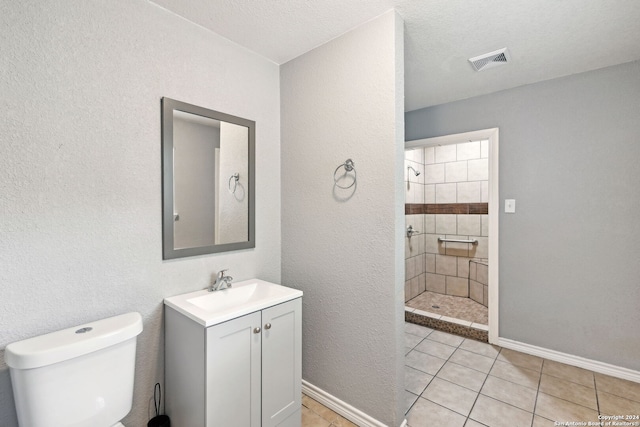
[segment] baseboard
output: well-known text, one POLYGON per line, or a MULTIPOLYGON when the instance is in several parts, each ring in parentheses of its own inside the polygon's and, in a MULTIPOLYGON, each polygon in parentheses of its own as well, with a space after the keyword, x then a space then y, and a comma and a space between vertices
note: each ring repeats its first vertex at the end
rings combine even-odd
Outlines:
MULTIPOLYGON (((302 379, 302 392, 355 424, 361 427, 389 427, 363 412, 310 383, 302 379)), ((407 427, 407 420, 404 419, 400 427, 407 427)))
POLYGON ((640 372, 630 369, 569 354, 532 345, 504 338, 499 338, 497 345, 506 348, 528 354, 545 358, 551 360, 586 369, 596 372, 631 381, 640 383, 640 372))

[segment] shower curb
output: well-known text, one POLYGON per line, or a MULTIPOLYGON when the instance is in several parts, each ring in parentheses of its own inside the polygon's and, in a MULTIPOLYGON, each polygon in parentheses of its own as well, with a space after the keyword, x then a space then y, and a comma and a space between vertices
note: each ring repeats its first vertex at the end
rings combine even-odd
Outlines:
POLYGON ((429 327, 429 328, 453 334, 483 342, 488 343, 488 331, 479 329, 472 327, 450 322, 409 311, 405 311, 405 321, 422 326, 429 327))

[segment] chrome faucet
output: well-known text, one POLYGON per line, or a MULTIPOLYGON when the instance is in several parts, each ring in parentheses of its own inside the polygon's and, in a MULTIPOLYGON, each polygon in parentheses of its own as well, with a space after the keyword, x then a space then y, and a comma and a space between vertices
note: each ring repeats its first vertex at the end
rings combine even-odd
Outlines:
POLYGON ((225 276, 226 269, 225 269, 218 272, 215 281, 212 282, 208 289, 209 293, 210 292, 231 288, 232 284, 233 277, 229 276, 225 276))

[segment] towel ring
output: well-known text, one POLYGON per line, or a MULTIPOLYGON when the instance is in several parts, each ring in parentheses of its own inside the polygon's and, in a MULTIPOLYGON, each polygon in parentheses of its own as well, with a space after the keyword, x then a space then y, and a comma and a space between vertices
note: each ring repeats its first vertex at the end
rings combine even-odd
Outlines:
POLYGON ((352 187, 352 186, 356 184, 357 176, 355 168, 352 159, 347 159, 344 163, 338 166, 334 172, 334 182, 336 186, 342 189, 348 189, 352 187), (349 172, 353 172, 353 181, 350 185, 346 186, 342 186, 338 184, 339 179, 336 175, 340 169, 340 168, 344 168, 345 172, 345 176, 349 172))
POLYGON ((237 186, 239 179, 239 173, 234 173, 236 174, 231 175, 229 179, 228 184, 229 191, 231 194, 235 194, 237 186), (233 190, 231 187, 232 181, 233 179, 233 190))

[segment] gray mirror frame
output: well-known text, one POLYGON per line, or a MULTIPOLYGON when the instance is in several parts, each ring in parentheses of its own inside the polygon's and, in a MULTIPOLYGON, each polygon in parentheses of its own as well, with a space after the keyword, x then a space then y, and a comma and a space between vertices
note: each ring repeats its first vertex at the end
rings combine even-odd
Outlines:
POLYGON ((245 249, 255 248, 255 122, 250 120, 211 110, 165 97, 161 98, 162 122, 162 213, 163 259, 171 259, 245 249), (173 115, 173 110, 177 110, 246 127, 249 129, 248 166, 248 203, 249 207, 248 218, 248 241, 197 247, 174 249, 174 221, 173 166, 174 162, 173 115))

